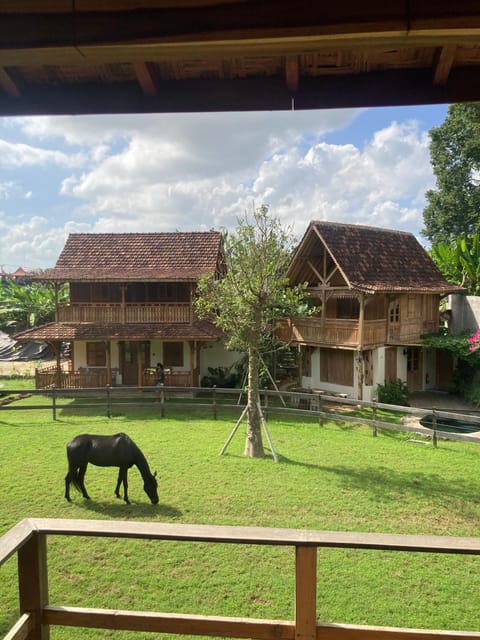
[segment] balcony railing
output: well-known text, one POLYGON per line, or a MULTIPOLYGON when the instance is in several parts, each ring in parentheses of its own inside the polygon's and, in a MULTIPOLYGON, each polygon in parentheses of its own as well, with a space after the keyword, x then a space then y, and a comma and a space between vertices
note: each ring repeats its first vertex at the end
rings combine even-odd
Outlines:
POLYGON ((418 343, 422 334, 436 331, 438 327, 437 323, 433 322, 406 321, 397 325, 390 325, 387 332, 387 319, 365 320, 363 324, 363 337, 360 341, 359 321, 354 319, 344 319, 303 317, 295 317, 282 320, 282 325, 278 330, 277 335, 282 341, 317 346, 339 346, 356 347, 369 348, 385 344, 397 344, 418 343))
MULTIPOLYGON (((471 632, 348 625, 337 623, 322 623, 317 620, 317 583, 322 574, 317 575, 317 550, 324 547, 349 549, 386 550, 397 552, 409 552, 480 555, 480 538, 468 538, 323 531, 156 523, 124 521, 24 519, 0 538, 0 566, 12 555, 17 554, 19 618, 5 637, 9 640, 48 640, 50 625, 163 633, 199 635, 232 638, 251 638, 255 640, 363 640, 371 639, 394 640, 480 640, 480 632, 471 632), (47 536, 77 536, 79 546, 85 536, 170 541, 195 541, 213 544, 280 546, 290 547, 294 555, 295 567, 294 620, 276 620, 196 615, 172 612, 164 613, 65 606, 59 603, 55 606, 49 606, 47 536)), ((115 585, 119 589, 131 590, 131 583, 115 585)))
POLYGON ((59 305, 57 309, 57 321, 76 323, 88 322, 118 324, 133 323, 190 323, 193 319, 193 311, 190 303, 173 302, 175 303, 130 303, 123 305, 119 303, 71 303, 59 305))

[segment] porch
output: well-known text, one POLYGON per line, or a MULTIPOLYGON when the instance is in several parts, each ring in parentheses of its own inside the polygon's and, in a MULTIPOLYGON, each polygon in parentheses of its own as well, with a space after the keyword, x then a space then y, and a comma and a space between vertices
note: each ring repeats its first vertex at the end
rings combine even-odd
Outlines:
MULTIPOLYGON (((75 389, 104 387, 108 385, 119 387, 122 383, 122 378, 117 368, 99 367, 81 367, 77 370, 71 369, 71 362, 63 363, 58 367, 54 365, 35 370, 35 389, 49 389, 53 387, 64 389, 75 389)), ((181 372, 165 369, 165 386, 180 387, 193 387, 198 377, 194 371, 181 372)), ((142 373, 141 386, 153 386, 155 382, 155 377, 150 369, 145 369, 142 373)))

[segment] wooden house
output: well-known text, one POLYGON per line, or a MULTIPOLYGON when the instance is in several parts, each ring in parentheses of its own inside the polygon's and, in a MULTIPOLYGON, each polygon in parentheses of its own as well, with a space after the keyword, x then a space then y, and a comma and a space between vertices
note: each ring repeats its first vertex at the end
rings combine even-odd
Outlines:
POLYGON ((453 364, 442 358, 447 355, 428 351, 422 347, 421 335, 438 331, 440 324, 440 299, 448 294, 462 289, 447 282, 427 253, 412 234, 403 232, 357 225, 313 221, 309 226, 293 257, 287 274, 291 284, 306 283, 313 303, 319 310, 309 317, 293 317, 283 323, 279 333, 282 340, 298 347, 301 351, 299 381, 302 387, 344 393, 354 398, 370 400, 377 384, 402 379, 411 391, 445 387, 453 364))
POLYGON ((53 385, 65 387, 83 387, 116 384, 142 386, 154 384, 153 368, 161 361, 166 369, 165 383, 174 386, 198 386, 201 374, 208 366, 217 365, 216 354, 225 360, 225 350, 218 343, 221 333, 213 324, 195 317, 193 299, 198 279, 204 273, 222 273, 224 266, 221 234, 217 232, 136 233, 71 234, 54 268, 48 270, 36 279, 53 283, 57 290, 66 283, 70 286, 68 303, 57 302, 54 322, 18 334, 16 338, 21 341, 42 340, 52 344, 57 354, 57 365, 50 370, 37 370, 37 389, 53 385), (71 354, 67 362, 60 359, 62 343, 70 343, 71 354))

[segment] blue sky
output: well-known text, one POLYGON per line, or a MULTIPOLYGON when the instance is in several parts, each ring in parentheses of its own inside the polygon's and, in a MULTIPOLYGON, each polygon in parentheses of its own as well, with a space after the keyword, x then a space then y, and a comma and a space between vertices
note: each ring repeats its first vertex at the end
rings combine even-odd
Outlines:
POLYGON ((428 130, 443 123, 449 106, 443 106, 267 113, 234 113, 15 118, 0 118, 0 269, 10 272, 21 266, 27 270, 53 267, 69 232, 110 232, 183 231, 234 228, 237 219, 261 204, 268 204, 272 213, 299 239, 312 219, 359 223, 413 232, 425 245, 421 234, 426 190, 435 186, 430 164, 428 130))

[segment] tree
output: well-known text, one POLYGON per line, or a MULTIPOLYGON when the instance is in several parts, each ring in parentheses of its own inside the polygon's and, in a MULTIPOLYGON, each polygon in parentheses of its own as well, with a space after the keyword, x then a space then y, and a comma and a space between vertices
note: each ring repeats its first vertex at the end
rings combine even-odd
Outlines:
MULTIPOLYGON (((0 327, 8 327, 14 325, 20 330, 53 320, 55 316, 55 293, 52 287, 39 283, 32 283, 26 284, 18 283, 11 279, 7 279, 0 287, 0 327)), ((67 298, 67 290, 64 286, 59 293, 59 301, 67 298)))
POLYGON ((432 247, 430 254, 440 270, 448 281, 454 284, 464 287, 469 295, 480 295, 480 234, 474 234, 467 236, 462 236, 448 243, 444 242, 440 242, 432 247))
POLYGON ((459 236, 480 232, 480 103, 450 105, 446 119, 441 126, 429 130, 431 162, 436 179, 437 189, 427 191, 426 196, 428 204, 423 213, 424 227, 422 234, 429 239, 433 246, 441 242, 449 243, 459 236))
POLYGON ((296 313, 306 296, 305 285, 289 287, 285 275, 291 255, 291 235, 288 229, 283 229, 278 220, 269 216, 268 208, 264 205, 253 211, 253 222, 246 216, 238 221, 234 235, 224 231, 225 274, 219 279, 213 274, 202 277, 199 282, 196 309, 200 317, 214 317, 215 324, 226 333, 226 348, 240 350, 248 355, 247 434, 244 454, 251 457, 263 457, 264 453, 261 429, 259 376, 262 360, 262 353, 271 348, 276 319, 296 313))

